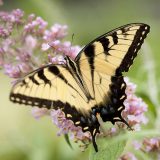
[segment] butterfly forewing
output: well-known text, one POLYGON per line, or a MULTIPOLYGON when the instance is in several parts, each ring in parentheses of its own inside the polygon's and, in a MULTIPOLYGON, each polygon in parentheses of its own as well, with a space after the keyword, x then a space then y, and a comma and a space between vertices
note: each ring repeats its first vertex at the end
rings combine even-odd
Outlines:
MULTIPOLYGON (((79 110, 88 110, 86 104, 87 106, 87 101, 86 97, 82 91, 69 71, 64 66, 58 65, 49 65, 39 69, 23 78, 24 79, 20 81, 15 84, 11 92, 10 99, 15 102, 24 104, 29 105, 51 108, 52 107, 54 108, 54 106, 50 106, 46 106, 45 102, 48 101, 48 102, 55 101, 61 101, 64 103, 69 103, 72 105, 71 106, 75 107, 79 110), (77 103, 78 101, 82 103, 77 103)), ((59 106, 60 108, 64 106, 59 106)))
POLYGON ((98 103, 97 105, 102 102, 102 99, 109 96, 110 88, 109 86, 112 84, 111 78, 114 76, 121 76, 123 71, 128 71, 129 68, 132 63, 146 36, 149 31, 149 26, 145 24, 128 24, 130 25, 123 26, 105 34, 96 39, 86 46, 78 55, 75 60, 77 63, 81 71, 82 75, 82 76, 87 84, 87 86, 93 86, 88 88, 91 94, 95 99, 98 103), (100 94, 102 98, 98 98, 97 94, 100 94))
MULTIPOLYGON (((138 24, 131 24, 124 26, 123 26, 105 34, 99 37, 87 45, 77 56, 75 61, 79 64, 80 68, 84 67, 85 68, 89 67, 87 66, 90 65, 89 69, 95 67, 94 70, 96 70, 103 73, 104 72, 110 74, 109 72, 116 74, 115 72, 117 68, 122 67, 122 65, 120 66, 118 65, 125 63, 126 66, 125 69, 126 70, 130 67, 131 63, 136 55, 142 44, 150 28, 148 25, 144 24, 140 24, 136 23, 138 24), (95 66, 99 65, 102 67, 97 67, 95 66), (124 62, 125 59, 128 62, 124 62), (104 68, 105 65, 105 70, 104 68)), ((120 71, 123 72, 124 70, 120 71)))

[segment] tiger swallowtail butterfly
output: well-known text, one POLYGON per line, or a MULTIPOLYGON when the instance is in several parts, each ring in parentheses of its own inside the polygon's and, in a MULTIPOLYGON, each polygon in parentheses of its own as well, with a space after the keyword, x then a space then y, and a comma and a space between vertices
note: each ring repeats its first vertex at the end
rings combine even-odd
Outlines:
POLYGON ((100 133, 100 124, 98 120, 97 115, 101 117, 104 122, 109 121, 113 124, 118 121, 125 123, 129 127, 128 122, 122 118, 121 114, 125 107, 123 103, 126 98, 125 90, 126 86, 122 73, 127 72, 132 64, 134 59, 144 40, 149 32, 150 28, 147 24, 137 23, 134 23, 125 25, 102 35, 91 42, 82 49, 73 61, 68 55, 63 58, 67 61, 63 64, 50 64, 42 67, 28 74, 17 82, 13 87, 10 94, 10 100, 16 103, 34 106, 43 107, 50 109, 61 109, 65 114, 65 118, 72 120, 75 126, 80 126, 84 132, 89 131, 92 137, 92 140, 95 151, 99 151, 95 140, 97 133, 100 133))

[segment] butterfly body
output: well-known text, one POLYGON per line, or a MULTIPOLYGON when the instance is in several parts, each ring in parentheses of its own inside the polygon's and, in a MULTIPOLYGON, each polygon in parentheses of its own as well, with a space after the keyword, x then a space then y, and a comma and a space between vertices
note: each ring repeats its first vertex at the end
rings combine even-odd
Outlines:
POLYGON ((133 23, 115 29, 95 39, 83 48, 73 61, 69 56, 65 56, 65 63, 61 64, 49 64, 34 71, 18 81, 13 87, 10 96, 10 100, 16 103, 34 106, 43 107, 50 109, 61 109, 65 114, 66 118, 72 120, 75 125, 81 127, 84 132, 89 131, 92 137, 93 144, 97 152, 98 150, 95 140, 96 134, 100 132, 100 124, 98 120, 97 115, 101 117, 104 122, 109 121, 114 124, 118 121, 125 123, 129 127, 128 123, 123 118, 121 114, 125 107, 123 103, 126 98, 125 90, 127 85, 124 81, 122 73, 127 72, 132 64, 135 57, 149 31, 150 27, 148 25, 140 23, 133 23))
POLYGON ((85 95, 88 101, 92 99, 92 98, 89 92, 86 84, 85 83, 85 82, 82 77, 79 67, 75 62, 75 61, 70 58, 69 56, 65 56, 64 58, 66 61, 66 69, 67 67, 72 76, 75 80, 85 95))

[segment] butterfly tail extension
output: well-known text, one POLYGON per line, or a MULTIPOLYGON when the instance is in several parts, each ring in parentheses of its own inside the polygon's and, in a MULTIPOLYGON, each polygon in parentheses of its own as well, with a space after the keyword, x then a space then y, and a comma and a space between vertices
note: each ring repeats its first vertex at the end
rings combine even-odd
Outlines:
POLYGON ((96 136, 99 132, 100 134, 99 127, 100 125, 96 116, 92 114, 91 119, 89 123, 90 129, 89 128, 92 138, 92 143, 94 148, 97 153, 98 151, 98 147, 96 141, 96 136), (96 126, 98 127, 95 127, 96 126))
POLYGON ((83 131, 86 132, 84 131, 89 131, 91 135, 92 139, 92 143, 94 148, 97 153, 98 151, 98 147, 96 141, 96 136, 99 132, 100 134, 100 129, 99 131, 100 125, 98 121, 97 117, 92 114, 90 119, 89 117, 88 119, 88 123, 86 125, 88 126, 88 130, 84 130, 85 128, 84 129, 82 128, 83 131))
POLYGON ((98 152, 98 147, 96 141, 96 134, 98 133, 94 134, 93 133, 92 131, 91 133, 93 146, 96 152, 98 152))

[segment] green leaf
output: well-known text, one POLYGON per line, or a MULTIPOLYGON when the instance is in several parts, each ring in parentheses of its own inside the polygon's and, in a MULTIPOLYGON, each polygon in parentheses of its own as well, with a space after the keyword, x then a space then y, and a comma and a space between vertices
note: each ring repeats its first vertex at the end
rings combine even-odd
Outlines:
POLYGON ((109 139, 105 137, 105 138, 98 139, 97 142, 98 147, 99 151, 97 152, 96 153, 93 147, 92 147, 89 158, 89 160, 115 160, 119 158, 122 153, 126 145, 126 143, 127 141, 123 139, 119 140, 116 137, 117 141, 114 140, 114 137, 113 137, 109 139))
POLYGON ((68 134, 65 134, 64 137, 67 143, 72 150, 73 148, 69 139, 69 138, 68 134))

